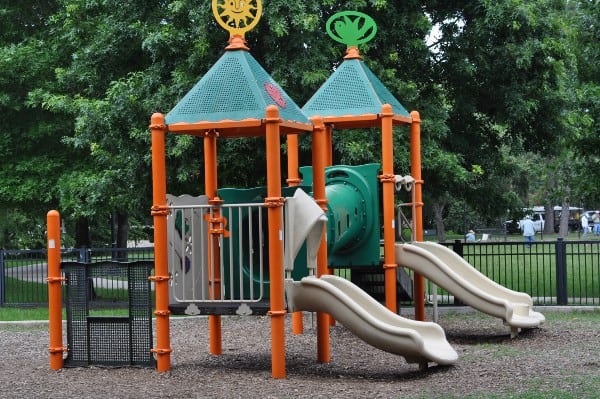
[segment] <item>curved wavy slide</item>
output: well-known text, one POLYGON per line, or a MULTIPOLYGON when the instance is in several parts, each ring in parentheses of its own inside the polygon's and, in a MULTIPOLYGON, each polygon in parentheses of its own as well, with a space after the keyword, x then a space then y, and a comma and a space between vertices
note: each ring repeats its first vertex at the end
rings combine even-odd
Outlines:
POLYGON ((441 365, 453 364, 458 358, 457 353, 447 341, 443 329, 435 323, 416 321, 404 318, 392 312, 348 280, 332 275, 324 275, 319 278, 312 276, 306 277, 299 281, 286 280, 286 296, 289 311, 318 311, 328 313, 362 340, 375 347, 388 352, 403 356, 408 363, 418 363, 421 368, 427 367, 428 362, 434 362, 441 365))
POLYGON ((524 293, 513 291, 489 279, 461 257, 446 247, 432 242, 415 242, 408 244, 396 243, 396 261, 399 265, 407 267, 420 274, 457 297, 466 304, 482 312, 495 317, 501 318, 505 324, 511 327, 511 334, 515 336, 519 329, 539 327, 546 319, 542 314, 533 310, 533 302, 530 296, 524 293))

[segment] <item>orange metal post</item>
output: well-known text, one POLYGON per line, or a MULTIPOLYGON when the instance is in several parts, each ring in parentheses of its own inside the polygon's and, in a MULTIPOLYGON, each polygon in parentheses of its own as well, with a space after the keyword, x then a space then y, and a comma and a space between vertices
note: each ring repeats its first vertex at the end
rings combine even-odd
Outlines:
MULTIPOLYGON (((313 121, 312 146, 313 182, 313 195, 315 200, 326 213, 327 209, 327 201, 325 189, 325 168, 327 160, 327 153, 326 149, 327 141, 327 132, 325 127, 321 118, 315 117, 313 121)), ((318 361, 323 362, 330 362, 330 335, 329 331, 330 323, 330 318, 328 314, 323 312, 317 312, 317 353, 318 361)), ((323 235, 317 257, 317 276, 328 274, 327 261, 327 253, 326 234, 323 235)))
POLYGON ((394 204, 395 197, 394 193, 395 187, 395 179, 393 167, 393 111, 391 105, 385 103, 382 107, 382 174, 380 178, 382 185, 383 208, 384 260, 383 269, 384 267, 385 293, 386 307, 396 314, 397 309, 396 278, 396 271, 397 265, 395 261, 395 227, 394 204))
MULTIPOLYGON (((220 257, 219 244, 219 234, 218 228, 220 217, 220 213, 219 209, 215 209, 209 221, 209 227, 208 260, 209 298, 214 299, 219 299, 221 295, 220 257)), ((204 136, 205 189, 205 191, 211 205, 219 205, 221 202, 217 196, 217 146, 216 141, 218 134, 214 131, 207 131, 204 136)), ((222 331, 221 316, 217 315, 209 315, 208 319, 209 325, 209 352, 214 355, 218 355, 222 354, 222 331)))
POLYGON ((301 181, 299 174, 299 153, 298 134, 288 134, 286 138, 287 140, 287 151, 288 155, 287 157, 288 161, 287 168, 288 176, 287 180, 288 186, 298 186, 301 181))
MULTIPOLYGON (((326 158, 325 166, 331 166, 333 162, 333 146, 332 142, 333 138, 333 124, 326 124, 325 146, 325 150, 326 158)), ((335 326, 336 322, 333 317, 329 317, 330 326, 335 326)), ((328 268, 328 274, 334 274, 334 268, 328 268)))
POLYGON ((67 349, 63 347, 62 336, 62 293, 61 284, 64 279, 61 277, 60 266, 61 258, 60 215, 58 211, 53 210, 48 212, 47 217, 47 246, 48 268, 47 272, 49 315, 49 346, 50 366, 52 370, 60 370, 63 366, 63 352, 67 349))
MULTIPOLYGON (((423 206, 422 193, 421 158, 420 124, 421 120, 418 111, 411 111, 412 122, 410 128, 410 142, 411 164, 411 175, 415 180, 413 191, 415 189, 414 197, 415 205, 414 203, 415 214, 413 215, 415 232, 415 241, 423 241, 423 223, 422 210, 423 206)), ((424 279, 422 275, 415 273, 414 278, 414 286, 415 320, 421 321, 425 321, 425 294, 424 279)))
POLYGON ((157 370, 163 372, 171 369, 170 359, 171 347, 170 348, 169 299, 168 291, 169 285, 167 242, 167 216, 169 212, 166 200, 165 142, 167 129, 163 115, 157 112, 151 116, 152 152, 153 205, 151 211, 154 223, 154 241, 155 275, 149 278, 155 282, 155 300, 156 332, 157 336, 156 345, 152 350, 157 356, 157 370))
POLYGON ((204 152, 205 174, 205 193, 210 199, 214 199, 217 195, 217 190, 218 186, 217 179, 217 142, 218 132, 211 130, 204 133, 204 152))
POLYGON ((269 105, 266 110, 266 119, 267 187, 267 197, 264 202, 268 210, 269 273, 270 279, 270 308, 269 315, 271 319, 271 344, 272 378, 286 378, 285 357, 285 317, 283 255, 283 208, 284 200, 281 196, 280 145, 280 132, 279 127, 280 121, 278 108, 273 105, 269 105))
MULTIPOLYGON (((299 159, 298 152, 299 154, 298 141, 298 134, 287 134, 287 157, 288 161, 287 163, 288 177, 287 182, 289 187, 297 186, 300 184, 299 167, 299 159)), ((303 312, 292 312, 292 334, 303 334, 303 312)))
POLYGON ((331 166, 333 162, 333 125, 329 123, 326 127, 326 157, 327 157, 325 165, 327 166, 331 166))

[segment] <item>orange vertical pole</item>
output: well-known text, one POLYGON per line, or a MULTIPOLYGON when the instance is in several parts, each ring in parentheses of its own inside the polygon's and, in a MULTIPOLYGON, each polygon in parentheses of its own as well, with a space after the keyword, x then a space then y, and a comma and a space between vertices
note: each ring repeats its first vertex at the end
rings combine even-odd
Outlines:
POLYGON ((299 174, 299 153, 298 134, 289 134, 286 136, 287 142, 287 148, 288 158, 287 171, 288 175, 287 182, 290 187, 294 186, 298 186, 301 182, 299 174))
POLYGON ((48 292, 49 318, 49 346, 50 366, 52 370, 60 370, 63 366, 63 352, 67 349, 63 346, 62 337, 62 291, 61 286, 63 279, 61 276, 60 266, 61 258, 60 216, 59 212, 55 210, 50 210, 47 215, 47 248, 48 268, 47 272, 48 292))
MULTIPOLYGON (((415 189, 414 198, 415 203, 414 205, 415 213, 413 216, 414 220, 415 236, 415 241, 423 241, 423 221, 422 210, 423 206, 422 193, 422 186, 423 184, 421 172, 421 150, 420 127, 421 120, 418 111, 411 111, 412 122, 410 128, 410 141, 411 175, 415 180, 413 191, 415 189)), ((422 275, 415 273, 413 285, 415 313, 415 320, 421 321, 425 321, 425 290, 424 279, 422 275)))
MULTIPOLYGON (((212 212, 208 221, 209 240, 208 247, 208 261, 209 299, 219 299, 221 295, 220 254, 219 246, 220 226, 220 211, 216 207, 212 212)), ((221 201, 217 196, 217 139, 218 133, 213 130, 206 132, 204 136, 204 153, 205 175, 205 192, 209 199, 209 204, 214 205, 220 205, 221 201)), ((208 319, 209 327, 209 352, 214 355, 218 355, 222 354, 222 329, 221 316, 217 315, 209 315, 208 319)))
POLYGON ((205 183, 205 193, 211 200, 217 196, 217 149, 216 151, 217 146, 216 142, 218 136, 218 132, 211 130, 204 133, 204 149, 205 183))
POLYGON ((329 123, 326 127, 326 138, 325 142, 326 142, 325 146, 326 156, 326 161, 325 165, 327 166, 331 166, 333 162, 333 125, 329 123))
MULTIPOLYGON (((300 184, 299 167, 299 157, 298 134, 287 134, 287 160, 288 158, 287 167, 288 175, 287 182, 289 187, 297 186, 300 184)), ((303 334, 303 311, 292 312, 292 334, 303 334)))
POLYGON ((169 304, 168 285, 169 281, 167 245, 167 217, 169 210, 166 201, 166 172, 165 155, 166 127, 163 114, 156 113, 151 116, 152 160, 153 200, 152 213, 154 224, 154 241, 155 275, 149 278, 155 282, 155 300, 156 332, 157 336, 156 345, 152 350, 157 356, 157 370, 161 372, 171 370, 170 357, 171 350, 170 343, 169 304))
MULTIPOLYGON (((326 124, 325 145, 325 155, 326 157, 325 166, 331 166, 333 162, 333 145, 332 141, 333 137, 333 124, 326 124)), ((330 322, 330 326, 335 326, 336 322, 334 318, 330 316, 329 320, 330 322)), ((328 274, 334 274, 334 268, 328 268, 328 274)))
POLYGON ((280 148, 279 109, 273 105, 269 105, 266 110, 266 120, 267 186, 267 197, 264 202, 268 210, 269 273, 270 285, 270 308, 269 315, 271 319, 271 342, 272 378, 286 378, 285 357, 285 317, 286 313, 284 299, 283 236, 283 208, 284 200, 281 196, 280 148))
POLYGON ((383 214, 384 259, 384 273, 385 295, 386 307, 393 312, 397 313, 397 294, 396 271, 397 265, 395 261, 395 226, 394 205, 395 197, 394 193, 395 189, 395 180, 393 164, 393 111, 391 105, 385 103, 382 107, 381 121, 382 125, 382 173, 380 180, 382 184, 383 214))
MULTIPOLYGON (((312 146, 313 182, 313 195, 315 200, 326 213, 327 211, 327 201, 325 189, 325 168, 327 160, 327 134, 326 129, 321 118, 315 117, 313 121, 312 146)), ((317 357, 320 362, 330 362, 330 335, 329 331, 330 323, 330 318, 328 314, 323 312, 317 312, 317 357)), ((317 276, 328 274, 327 259, 327 251, 326 234, 323 235, 317 256, 317 276)))

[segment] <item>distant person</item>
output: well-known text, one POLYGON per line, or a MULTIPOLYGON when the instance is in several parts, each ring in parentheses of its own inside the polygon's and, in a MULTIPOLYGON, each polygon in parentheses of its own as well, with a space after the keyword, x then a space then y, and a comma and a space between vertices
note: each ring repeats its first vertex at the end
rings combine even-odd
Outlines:
POLYGON ((583 236, 584 238, 587 234, 589 229, 589 223, 587 215, 584 212, 580 219, 581 225, 583 232, 583 236))
POLYGON ((529 215, 527 215, 525 219, 522 223, 521 228, 523 232, 523 235, 525 239, 525 244, 527 248, 531 248, 531 246, 534 240, 535 233, 535 229, 534 224, 529 215))
POLYGON ((594 224, 594 235, 596 236, 600 236, 600 213, 596 211, 592 217, 592 220, 594 224))
POLYGON ((475 242, 476 238, 475 237, 475 232, 473 230, 469 230, 465 237, 466 237, 466 242, 475 242))

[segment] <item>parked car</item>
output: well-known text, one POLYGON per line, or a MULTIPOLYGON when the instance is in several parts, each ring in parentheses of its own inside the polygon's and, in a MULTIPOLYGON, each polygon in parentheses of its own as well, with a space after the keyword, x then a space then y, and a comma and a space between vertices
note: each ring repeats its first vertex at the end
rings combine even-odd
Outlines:
POLYGON ((511 219, 504 222, 504 227, 507 234, 516 234, 520 233, 520 226, 519 221, 515 219, 511 219))

